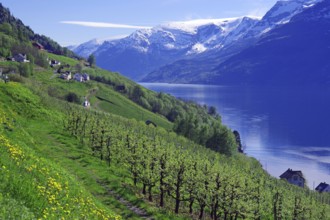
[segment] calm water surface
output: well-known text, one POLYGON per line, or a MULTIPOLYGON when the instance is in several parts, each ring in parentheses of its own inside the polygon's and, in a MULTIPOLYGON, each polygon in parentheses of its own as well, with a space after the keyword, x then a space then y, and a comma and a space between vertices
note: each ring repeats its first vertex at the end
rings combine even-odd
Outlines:
POLYGON ((330 88, 310 87, 272 87, 274 88, 220 86, 198 85, 143 83, 142 85, 152 90, 159 92, 161 91, 186 100, 193 100, 201 104, 205 104, 215 106, 222 117, 222 121, 232 129, 240 131, 242 142, 245 147, 244 151, 249 155, 258 159, 266 170, 272 175, 277 177, 289 168, 296 170, 302 170, 308 182, 309 187, 317 186, 321 182, 325 182, 330 183, 330 88))

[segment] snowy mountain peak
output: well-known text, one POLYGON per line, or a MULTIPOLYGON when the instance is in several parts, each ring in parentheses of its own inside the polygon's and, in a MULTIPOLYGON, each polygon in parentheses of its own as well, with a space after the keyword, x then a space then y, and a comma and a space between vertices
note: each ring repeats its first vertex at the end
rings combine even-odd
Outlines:
POLYGON ((315 4, 325 0, 280 0, 269 10, 255 26, 253 29, 248 32, 245 36, 245 38, 251 38, 261 36, 261 35, 266 33, 271 30, 276 26, 288 23, 294 16, 300 13, 306 9, 306 7, 310 7, 315 4))
POLYGON ((213 24, 219 26, 225 26, 233 22, 237 22, 237 20, 243 19, 241 18, 225 18, 221 19, 202 19, 186 21, 177 21, 164 24, 159 27, 166 29, 175 29, 179 30, 193 34, 196 34, 199 27, 206 25, 211 25, 213 24))
POLYGON ((81 45, 73 50, 78 54, 86 57, 93 52, 96 57, 96 60, 101 67, 115 71, 118 71, 133 79, 137 79, 143 75, 151 72, 162 66, 179 60, 188 59, 196 59, 222 53, 224 56, 214 55, 214 58, 221 60, 256 42, 266 33, 287 23, 292 21, 292 18, 310 8, 317 3, 323 1, 325 2, 330 0, 283 0, 277 2, 262 18, 252 17, 241 17, 214 19, 202 19, 187 21, 177 21, 165 23, 152 28, 138 30, 126 37, 118 40, 107 41, 103 43, 99 40, 93 40, 81 45), (131 65, 126 65, 128 60, 131 65))
POLYGON ((322 1, 324 0, 282 0, 280 1, 279 1, 267 12, 263 18, 264 19, 273 20, 277 23, 283 23, 287 22, 295 15, 303 11, 305 7, 309 7, 313 5, 318 2, 322 1))

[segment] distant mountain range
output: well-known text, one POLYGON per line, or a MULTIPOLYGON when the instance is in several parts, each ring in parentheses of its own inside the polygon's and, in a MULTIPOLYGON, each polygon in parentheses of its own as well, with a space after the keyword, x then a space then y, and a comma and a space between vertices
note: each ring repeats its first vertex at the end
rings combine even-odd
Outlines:
POLYGON ((187 21, 188 22, 174 22, 149 29, 138 30, 127 37, 122 39, 102 42, 93 40, 72 49, 78 54, 86 57, 92 53, 96 56, 97 64, 106 69, 119 72, 134 80, 149 82, 189 83, 224 84, 276 83, 284 83, 309 81, 316 77, 322 82, 327 82, 327 73, 329 66, 326 61, 330 60, 328 49, 329 35, 330 29, 328 12, 330 2, 326 0, 292 0, 290 1, 279 1, 267 12, 263 18, 244 17, 224 19, 187 21))
POLYGON ((138 30, 129 36, 125 38, 117 40, 101 42, 93 40, 73 48, 74 52, 82 56, 86 57, 92 53, 96 56, 97 64, 102 67, 114 71, 118 71, 127 76, 136 80, 140 79, 150 72, 162 66, 180 59, 193 57, 197 55, 213 49, 220 48, 227 44, 236 40, 258 21, 256 18, 243 17, 241 18, 222 19, 210 20, 199 20, 184 22, 175 22, 159 26, 149 29, 138 30))

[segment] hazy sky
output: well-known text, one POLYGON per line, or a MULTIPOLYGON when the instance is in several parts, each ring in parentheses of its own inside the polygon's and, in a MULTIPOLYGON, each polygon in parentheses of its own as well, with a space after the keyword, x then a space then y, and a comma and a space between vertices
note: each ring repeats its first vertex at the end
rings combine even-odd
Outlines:
POLYGON ((2 0, 0 1, 5 7, 9 8, 12 14, 22 20, 24 24, 29 26, 37 33, 45 35, 50 37, 64 46, 79 44, 95 38, 104 39, 115 38, 119 36, 128 35, 138 28, 149 27, 172 21, 184 21, 196 19, 223 18, 235 17, 247 15, 262 16, 275 4, 276 0, 29 0, 25 1, 21 0, 2 0))

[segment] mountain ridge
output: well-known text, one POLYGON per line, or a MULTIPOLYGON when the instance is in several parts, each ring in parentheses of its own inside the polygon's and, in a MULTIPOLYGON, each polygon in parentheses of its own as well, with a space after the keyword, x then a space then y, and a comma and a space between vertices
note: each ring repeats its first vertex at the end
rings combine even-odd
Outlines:
MULTIPOLYGON (((220 81, 220 74, 225 75, 228 80, 230 78, 230 73, 237 71, 245 71, 237 68, 241 61, 237 58, 236 63, 229 66, 223 62, 228 63, 232 56, 239 56, 246 50, 252 51, 248 54, 253 57, 255 53, 260 54, 259 61, 255 60, 256 64, 270 54, 270 49, 262 52, 253 50, 257 45, 269 38, 268 36, 284 26, 289 24, 288 20, 295 19, 300 14, 307 10, 323 3, 324 1, 320 0, 312 1, 296 0, 298 1, 279 1, 274 6, 260 21, 255 27, 257 29, 251 29, 253 33, 256 30, 261 31, 259 37, 255 38, 249 38, 250 32, 247 34, 250 41, 249 43, 245 38, 239 42, 235 42, 236 45, 230 45, 234 48, 233 52, 226 57, 226 48, 213 54, 207 55, 204 58, 205 62, 203 63, 201 58, 194 58, 190 60, 183 60, 164 66, 158 70, 149 74, 143 81, 150 82, 192 83, 213 84, 225 83, 229 83, 229 81, 220 81), (286 6, 294 6, 294 13, 287 13, 286 6), (269 24, 274 27, 269 30, 265 30, 265 24, 269 24), (218 67, 223 65, 223 68, 218 67), (243 44, 240 47, 239 44, 243 44)), ((314 33, 307 33, 301 28, 301 37, 305 34, 310 35, 314 33)), ((245 68, 253 74, 253 69, 245 65, 245 68)), ((244 83, 239 77, 235 80, 239 84, 244 83)), ((278 45, 271 50, 277 50, 284 46, 278 45)), ((296 44, 296 49, 292 48, 293 51, 300 47, 296 44)), ((234 77, 230 82, 235 83, 234 77)), ((277 38, 285 37, 285 35, 279 36, 277 38)), ((252 36, 258 36, 255 32, 252 36)), ((267 67, 264 67, 264 71, 267 71, 267 67)), ((291 65, 288 62, 284 65, 291 65)), ((290 54, 290 51, 284 52, 290 54)), ((272 60, 269 60, 270 65, 272 60)), ((282 56, 279 53, 278 56, 282 56)))
POLYGON ((214 69, 215 76, 212 80, 221 83, 276 84, 313 84, 317 85, 330 83, 330 77, 328 73, 330 66, 327 61, 330 56, 329 45, 330 37, 329 33, 330 17, 328 13, 330 6, 328 1, 319 1, 318 3, 308 8, 302 12, 292 17, 291 22, 271 31, 260 39, 257 44, 252 47, 247 49, 236 55, 214 69))
MULTIPOLYGON (((189 57, 193 57, 202 53, 208 50, 216 49, 221 47, 240 37, 242 31, 247 31, 257 20, 256 18, 244 17, 237 17, 239 18, 203 20, 199 20, 184 22, 175 22, 157 26, 151 29, 144 29, 136 31, 127 37, 122 39, 110 41, 106 41, 101 45, 96 45, 97 49, 92 45, 98 64, 102 67, 120 72, 132 79, 140 79, 149 72, 165 64, 170 63, 181 58, 189 57), (128 67, 124 61, 130 60, 130 64, 128 67), (236 28, 241 28, 235 32, 236 28), (189 24, 187 28, 186 24, 189 24)), ((73 50, 81 55, 89 53, 73 50)))
POLYGON ((120 72, 124 75, 136 81, 159 82, 168 82, 189 83, 189 78, 199 82, 215 68, 228 58, 256 43, 259 38, 271 30, 288 22, 295 15, 323 0, 295 0, 293 1, 278 1, 262 18, 250 17, 245 16, 236 18, 210 19, 203 19, 190 21, 174 22, 157 26, 150 29, 144 29, 136 31, 127 37, 117 40, 103 42, 103 44, 94 44, 86 45, 86 51, 79 51, 75 50, 78 54, 86 56, 92 52, 96 56, 97 64, 106 69, 120 72), (205 73, 200 75, 201 70, 205 73))

